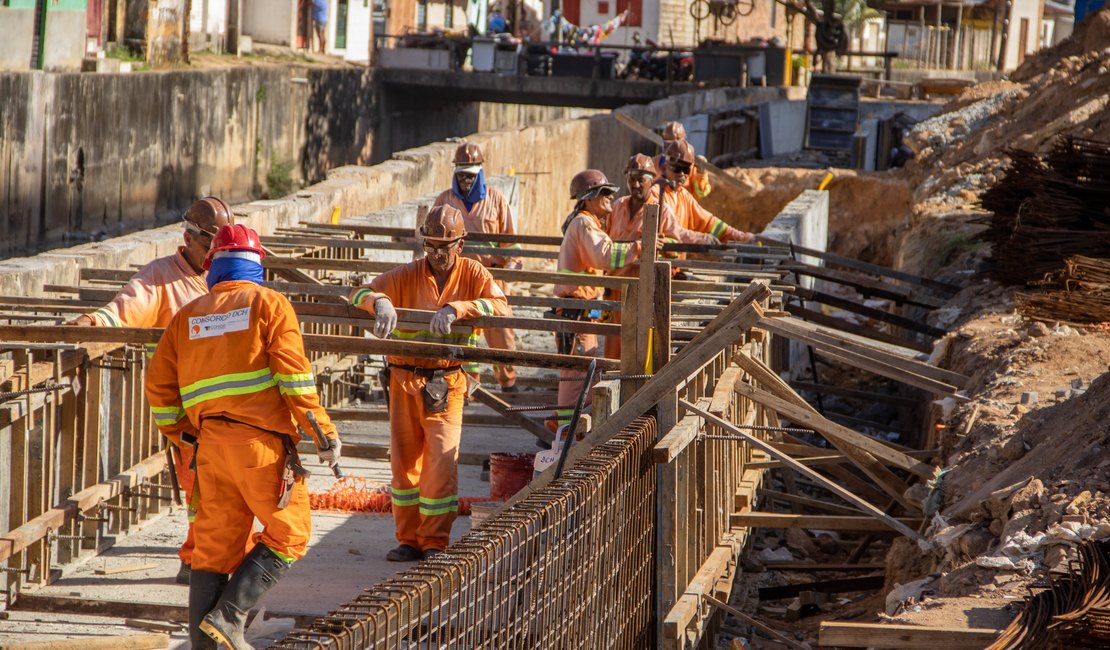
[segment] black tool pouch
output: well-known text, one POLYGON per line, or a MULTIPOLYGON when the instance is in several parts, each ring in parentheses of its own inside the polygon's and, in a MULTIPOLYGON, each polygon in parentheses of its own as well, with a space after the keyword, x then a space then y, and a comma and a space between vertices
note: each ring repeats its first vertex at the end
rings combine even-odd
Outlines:
POLYGON ((427 378, 422 394, 425 410, 431 413, 441 413, 447 410, 449 392, 450 388, 442 371, 437 371, 427 378))

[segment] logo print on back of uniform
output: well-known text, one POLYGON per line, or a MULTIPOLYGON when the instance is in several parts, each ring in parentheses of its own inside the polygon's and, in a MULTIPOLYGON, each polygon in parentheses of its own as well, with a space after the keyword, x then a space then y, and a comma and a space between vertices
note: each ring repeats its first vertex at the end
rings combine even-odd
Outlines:
POLYGON ((189 336, 190 340, 219 336, 228 333, 247 330, 249 326, 250 316, 250 306, 219 314, 212 314, 189 318, 189 336))

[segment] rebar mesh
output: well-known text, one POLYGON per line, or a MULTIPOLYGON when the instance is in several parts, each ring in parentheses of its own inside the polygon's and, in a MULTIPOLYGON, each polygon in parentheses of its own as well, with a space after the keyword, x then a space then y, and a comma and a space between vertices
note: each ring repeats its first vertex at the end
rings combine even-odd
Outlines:
POLYGON ((499 648, 642 648, 652 646, 653 551, 655 524, 655 467, 650 454, 655 437, 655 419, 644 416, 607 442, 598 445, 557 480, 474 529, 447 550, 375 586, 306 629, 295 630, 274 647, 293 650, 312 648, 499 648))

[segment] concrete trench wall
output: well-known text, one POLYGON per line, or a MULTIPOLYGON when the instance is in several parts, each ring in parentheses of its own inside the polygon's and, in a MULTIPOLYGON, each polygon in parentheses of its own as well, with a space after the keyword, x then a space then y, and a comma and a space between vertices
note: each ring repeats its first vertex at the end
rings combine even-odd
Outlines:
MULTIPOLYGON (((557 120, 528 127, 476 133, 469 138, 483 146, 489 175, 503 175, 511 168, 520 173, 519 231, 528 234, 555 234, 572 206, 566 189, 573 174, 587 167, 599 168, 618 183, 627 157, 638 151, 652 151, 651 145, 618 123, 609 113, 586 118, 557 120)), ((278 227, 294 226, 302 221, 319 222, 329 218, 333 208, 339 208, 342 215, 366 215, 447 188, 449 183, 455 143, 441 143, 400 152, 393 159, 371 167, 345 166, 329 171, 325 180, 278 200, 260 200, 234 206, 239 220, 267 235, 278 227)), ((172 252, 181 240, 181 228, 177 224, 102 241, 52 251, 28 258, 15 258, 0 262, 0 295, 41 296, 44 284, 76 286, 81 268, 128 268, 172 252)), ((641 106, 630 106, 618 109, 649 127, 706 109, 727 104, 782 99, 796 90, 775 88, 722 88, 681 95, 641 106)), ((382 225, 412 227, 416 215, 394 210, 382 219, 382 225)))

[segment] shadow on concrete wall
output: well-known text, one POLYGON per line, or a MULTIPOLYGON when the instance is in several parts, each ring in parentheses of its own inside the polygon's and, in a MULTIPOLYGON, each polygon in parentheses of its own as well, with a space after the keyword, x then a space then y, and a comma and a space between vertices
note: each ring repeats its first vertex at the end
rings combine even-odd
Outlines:
POLYGON ((299 163, 304 184, 311 184, 323 180, 328 169, 347 164, 370 164, 377 123, 378 95, 372 82, 371 72, 366 69, 313 71, 307 75, 309 87, 304 125, 304 140, 299 163))

